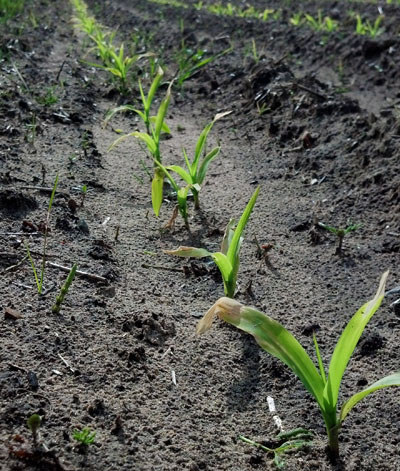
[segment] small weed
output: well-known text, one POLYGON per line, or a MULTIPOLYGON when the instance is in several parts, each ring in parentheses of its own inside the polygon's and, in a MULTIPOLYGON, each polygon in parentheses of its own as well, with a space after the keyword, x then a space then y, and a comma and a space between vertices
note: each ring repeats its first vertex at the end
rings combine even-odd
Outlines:
POLYGON ((361 227, 361 224, 358 224, 354 225, 350 224, 345 228, 338 228, 331 226, 325 224, 319 221, 318 225, 319 227, 332 233, 337 237, 338 243, 336 250, 336 255, 341 255, 343 252, 343 240, 346 235, 357 230, 361 227))
POLYGON ((58 102, 59 101, 59 97, 58 96, 55 92, 57 87, 56 86, 52 86, 47 88, 46 87, 44 95, 41 96, 36 98, 36 101, 40 104, 44 106, 50 106, 58 102))
POLYGON ((89 427, 85 427, 81 430, 77 430, 77 429, 73 431, 72 437, 82 445, 86 447, 93 443, 95 440, 96 435, 96 431, 91 431, 89 427))
POLYGON ((25 0, 0 0, 0 23, 4 23, 18 14, 24 9, 25 0))
POLYGON ((276 436, 277 444, 275 447, 268 447, 260 443, 255 442, 241 435, 240 434, 239 439, 246 443, 258 448, 273 456, 273 462, 276 467, 280 469, 283 469, 285 465, 283 455, 290 450, 304 448, 302 447, 309 446, 312 442, 312 433, 309 431, 301 428, 297 428, 286 432, 281 432, 276 436))
POLYGON ((55 314, 59 314, 66 295, 67 295, 69 289, 75 277, 77 268, 77 264, 74 264, 64 284, 61 289, 60 293, 56 298, 55 304, 54 304, 52 308, 52 312, 55 314))

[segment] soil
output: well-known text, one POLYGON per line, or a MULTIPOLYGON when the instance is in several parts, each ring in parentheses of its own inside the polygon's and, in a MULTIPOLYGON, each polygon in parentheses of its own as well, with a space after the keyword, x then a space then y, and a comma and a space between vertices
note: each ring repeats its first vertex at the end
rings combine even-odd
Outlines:
MULTIPOLYGON (((326 452, 326 434, 317 405, 289 369, 259 348, 253 338, 219 321, 205 336, 195 336, 196 322, 223 293, 221 278, 209 260, 187 260, 165 256, 161 250, 186 245, 218 250, 228 219, 239 216, 258 184, 262 188, 244 237, 236 299, 264 311, 285 325, 313 356, 312 331, 316 331, 325 365, 343 328, 356 310, 374 295, 381 274, 389 268, 388 290, 399 286, 400 216, 400 68, 400 6, 383 4, 384 32, 375 38, 356 35, 349 9, 372 21, 379 15, 377 5, 357 2, 253 2, 253 7, 281 9, 280 18, 267 21, 214 15, 204 10, 161 5, 141 0, 88 1, 88 7, 99 23, 117 32, 115 42, 138 38, 138 52, 154 51, 162 55, 166 80, 173 78, 182 36, 189 47, 207 49, 212 55, 233 47, 184 83, 182 90, 173 89, 167 120, 172 135, 161 143, 164 162, 183 164, 182 146, 192 155, 199 133, 218 111, 233 111, 214 125, 208 145, 221 144, 221 153, 211 165, 201 196, 201 211, 195 211, 190 202, 190 232, 178 217, 174 230, 161 230, 173 212, 175 201, 167 193, 159 219, 152 216, 149 179, 142 165, 152 167, 141 144, 132 137, 108 152, 119 128, 126 132, 143 129, 135 114, 117 114, 108 126, 103 125, 105 113, 119 104, 132 103, 139 107, 137 84, 128 95, 120 95, 105 72, 81 62, 91 57, 89 40, 73 27, 70 2, 32 0, 20 15, 1 26, 0 207, 1 366, 0 465, 1 470, 249 470, 274 469, 271 456, 239 440, 239 434, 262 443, 271 443, 279 432, 268 406, 267 396, 273 397, 284 431, 303 426, 313 433, 312 445, 285 455, 285 470, 400 470, 400 395, 394 387, 373 394, 356 406, 340 431, 341 461, 332 464, 326 452), (289 18, 300 9, 316 16, 319 8, 343 25, 339 32, 329 33, 289 25, 289 18), (50 194, 57 174, 59 181, 49 219, 47 261, 43 294, 39 297, 24 243, 40 268, 50 194), (106 279, 77 275, 58 315, 50 310, 67 274, 56 265, 71 267, 75 262, 81 271, 106 279), (337 253, 335 237, 318 226, 318 222, 343 227, 350 223, 363 225, 345 237, 342 253, 337 253), (34 451, 26 421, 33 412, 42 416, 41 449, 34 451), (85 449, 72 438, 73 431, 85 427, 97 432, 95 442, 85 449), (264 259, 258 259, 254 235, 260 243, 273 246, 264 259), (88 187, 84 201, 81 187, 88 187), (258 53, 252 53, 252 38, 258 53)), ((398 370, 400 358, 400 313, 393 303, 400 295, 390 294, 367 327, 343 378, 340 403, 365 385, 398 370)), ((164 85, 158 93, 155 108, 166 91, 164 85)), ((146 90, 150 80, 140 72, 146 90)))

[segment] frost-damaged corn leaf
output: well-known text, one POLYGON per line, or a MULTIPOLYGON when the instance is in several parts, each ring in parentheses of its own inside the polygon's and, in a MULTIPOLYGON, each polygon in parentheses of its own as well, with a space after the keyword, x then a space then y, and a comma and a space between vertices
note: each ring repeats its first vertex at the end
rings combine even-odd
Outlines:
POLYGON ((386 280, 389 273, 387 270, 382 276, 380 282, 379 287, 375 296, 372 300, 364 304, 354 315, 345 328, 336 346, 331 359, 329 369, 328 380, 325 387, 324 394, 325 399, 332 407, 336 407, 340 385, 345 370, 352 354, 367 324, 379 307, 384 297, 386 280))
POLYGON ((200 321, 197 328, 197 333, 202 333, 209 329, 212 321, 212 317, 216 314, 223 320, 252 335, 260 346, 266 351, 279 359, 288 366, 299 378, 307 389, 315 398, 321 406, 324 383, 316 367, 304 349, 291 333, 285 329, 282 325, 265 314, 253 308, 244 305, 230 298, 223 297, 218 300, 200 321))
POLYGON ((380 389, 391 386, 400 386, 400 371, 391 375, 385 377, 379 380, 368 387, 352 396, 350 399, 343 404, 340 415, 340 422, 343 422, 347 415, 354 406, 365 397, 370 394, 380 389))
POLYGON ((117 107, 116 107, 108 111, 107 112, 104 121, 104 125, 108 125, 107 124, 110 120, 116 113, 121 112, 132 111, 137 113, 141 116, 142 112, 138 110, 136 110, 134 106, 130 105, 122 105, 117 107))
POLYGON ((154 174, 152 182, 152 203, 154 214, 158 217, 162 203, 163 195, 163 188, 164 174, 162 170, 156 167, 154 174))
POLYGON ((184 246, 181 246, 174 250, 163 250, 164 253, 171 255, 182 257, 202 258, 205 257, 211 256, 214 255, 205 249, 201 248, 197 248, 184 246))

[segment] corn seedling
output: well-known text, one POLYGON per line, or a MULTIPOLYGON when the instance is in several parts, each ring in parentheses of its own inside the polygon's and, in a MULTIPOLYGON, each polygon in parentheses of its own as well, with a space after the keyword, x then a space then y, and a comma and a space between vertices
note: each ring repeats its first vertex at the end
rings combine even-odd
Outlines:
POLYGON ((134 137, 139 139, 146 144, 147 148, 153 159, 156 167, 152 181, 152 200, 153 210, 157 218, 162 204, 163 192, 164 172, 157 165, 157 163, 161 164, 160 142, 161 134, 166 128, 165 123, 165 118, 171 98, 171 89, 173 82, 171 82, 167 90, 166 96, 162 101, 159 107, 158 112, 153 123, 150 119, 150 133, 140 132, 137 131, 124 135, 119 138, 110 146, 109 151, 123 140, 129 137, 134 137))
POLYGON ((332 233, 337 237, 338 243, 336 250, 336 254, 338 255, 342 254, 343 250, 342 246, 344 237, 351 232, 353 232, 357 230, 361 227, 361 224, 352 225, 352 224, 349 225, 345 228, 336 228, 332 226, 327 225, 323 223, 319 222, 318 226, 332 233))
POLYGON ((264 451, 269 455, 273 455, 273 462, 276 467, 280 469, 283 469, 285 465, 283 455, 290 450, 299 449, 310 445, 312 441, 312 433, 309 431, 301 428, 297 428, 286 432, 281 432, 276 436, 277 446, 273 447, 272 446, 268 447, 267 446, 249 439, 241 435, 240 434, 239 439, 246 443, 256 447, 264 451))
POLYGON ((321 10, 318 10, 318 15, 315 19, 312 15, 305 13, 304 15, 306 22, 310 27, 316 31, 323 31, 332 32, 336 30, 338 26, 338 22, 332 19, 328 16, 322 17, 322 13, 321 10))
POLYGON ((257 199, 259 192, 259 186, 257 188, 249 201, 235 229, 234 228, 234 219, 230 220, 226 228, 221 247, 219 252, 212 253, 205 249, 201 248, 188 247, 182 246, 174 250, 163 250, 166 254, 183 257, 191 257, 198 258, 211 257, 220 270, 223 279, 225 295, 232 299, 235 293, 240 260, 240 250, 243 240, 242 235, 257 199))
POLYGON ((383 32, 383 28, 380 27, 383 18, 382 14, 375 19, 373 25, 368 18, 364 24, 361 17, 358 13, 356 16, 356 34, 363 35, 367 35, 374 38, 383 32))
POLYGON ((74 264, 70 271, 66 280, 64 284, 61 289, 60 293, 56 298, 55 304, 54 304, 52 308, 52 312, 55 314, 59 314, 62 305, 70 287, 75 277, 77 269, 77 264, 74 264))
POLYGON ((385 272, 382 276, 375 298, 365 304, 356 312, 343 331, 337 343, 331 358, 328 374, 326 374, 316 338, 314 334, 314 344, 318 365, 318 369, 305 350, 292 334, 279 323, 263 313, 229 298, 220 298, 199 322, 197 332, 201 334, 210 328, 216 314, 223 320, 252 335, 260 347, 286 364, 298 377, 308 391, 315 399, 321 411, 325 424, 328 437, 328 446, 331 457, 335 460, 339 457, 339 446, 338 435, 344 421, 351 409, 360 401, 373 392, 389 386, 400 386, 400 372, 394 373, 381 379, 350 397, 342 406, 339 415, 337 412, 339 391, 344 373, 357 344, 367 324, 379 307, 383 299, 388 272, 385 272))
POLYGON ((220 150, 219 146, 213 148, 210 152, 206 153, 206 144, 208 135, 216 121, 231 113, 230 111, 227 112, 219 113, 214 118, 202 131, 196 144, 194 157, 192 162, 190 162, 187 154, 185 148, 183 148, 183 153, 187 169, 187 171, 182 167, 175 165, 168 166, 166 169, 177 173, 190 187, 193 194, 195 209, 199 209, 199 193, 200 187, 203 183, 210 163, 216 158, 220 150), (202 162, 201 160, 202 154, 204 155, 202 162))
POLYGON ((303 22, 304 21, 302 12, 297 12, 299 13, 294 14, 294 16, 289 19, 290 24, 297 27, 301 25, 303 22))
POLYGON ((86 427, 85 427, 81 430, 74 430, 72 435, 75 440, 79 442, 79 444, 80 444, 87 447, 95 441, 96 433, 95 431, 91 432, 90 428, 86 427))
MULTIPOLYGON (((139 79, 139 88, 143 107, 143 111, 137 109, 132 105, 123 105, 115 108, 108 112, 105 119, 105 125, 116 113, 120 112, 131 111, 137 113, 143 121, 146 127, 146 131, 148 135, 151 135, 151 124, 154 124, 157 118, 156 116, 150 116, 151 107, 155 94, 159 87, 164 74, 163 70, 159 67, 156 75, 151 85, 147 97, 144 93, 142 85, 139 79)), ((163 120, 162 127, 162 131, 169 134, 170 130, 163 120)))
MULTIPOLYGON (((155 163, 160 170, 162 175, 166 177, 169 181, 173 189, 176 193, 177 199, 177 207, 184 221, 186 229, 189 229, 188 215, 187 208, 187 201, 189 190, 196 191, 197 195, 200 190, 200 186, 196 184, 189 184, 185 186, 180 188, 175 180, 164 166, 159 162, 155 160, 155 163)), ((178 212, 174 211, 174 213, 170 221, 167 226, 172 228, 178 212)))
POLYGON ((35 280, 37 287, 38 294, 42 294, 44 280, 46 260, 47 240, 48 234, 48 230, 50 215, 51 210, 57 187, 58 181, 58 175, 57 175, 54 183, 53 188, 51 195, 44 227, 44 236, 43 243, 42 260, 40 274, 38 272, 35 264, 30 252, 28 244, 24 240, 24 243, 27 253, 34 275, 35 280))
POLYGON ((27 425, 32 434, 33 445, 35 449, 36 448, 38 444, 39 436, 39 431, 41 424, 41 416, 37 414, 32 414, 27 420, 27 425))
MULTIPOLYGON (((175 82, 178 88, 182 87, 185 81, 191 78, 205 66, 216 59, 232 50, 232 48, 229 48, 217 54, 209 56, 207 55, 207 51, 202 49, 194 50, 186 47, 184 39, 181 39, 181 47, 177 55, 178 68, 175 74, 175 82)), ((183 33, 183 23, 181 23, 181 30, 183 33)))

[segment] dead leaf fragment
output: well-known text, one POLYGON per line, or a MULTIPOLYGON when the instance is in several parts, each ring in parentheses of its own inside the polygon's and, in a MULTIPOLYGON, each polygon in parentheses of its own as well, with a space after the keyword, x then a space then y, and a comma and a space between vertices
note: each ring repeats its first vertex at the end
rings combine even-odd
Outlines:
POLYGON ((6 309, 5 307, 4 317, 7 319, 17 320, 23 318, 23 316, 20 312, 9 307, 7 307, 6 309))

